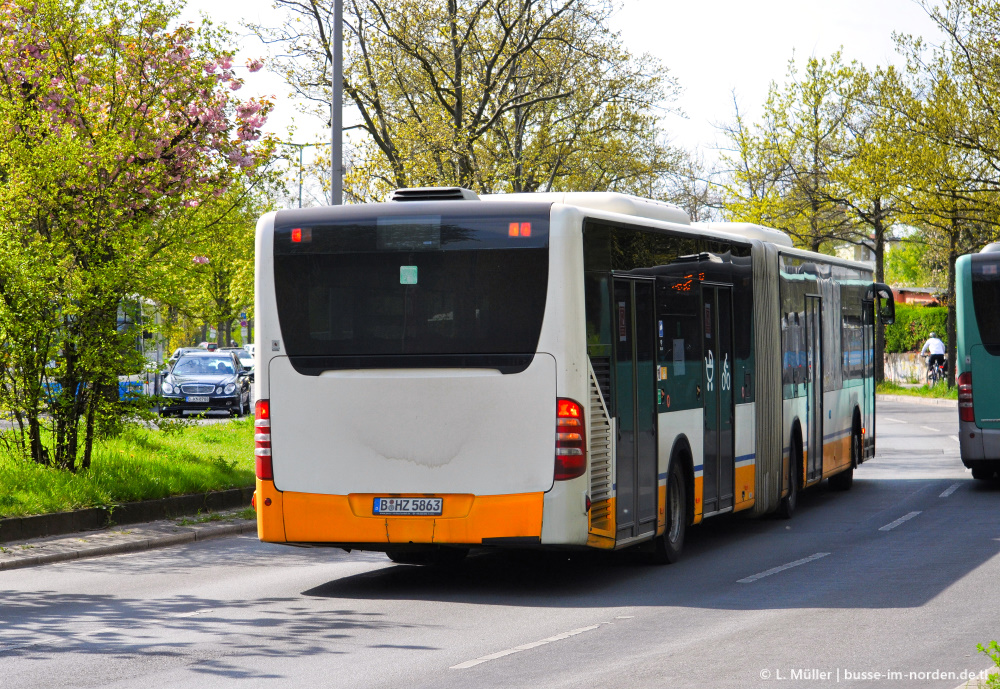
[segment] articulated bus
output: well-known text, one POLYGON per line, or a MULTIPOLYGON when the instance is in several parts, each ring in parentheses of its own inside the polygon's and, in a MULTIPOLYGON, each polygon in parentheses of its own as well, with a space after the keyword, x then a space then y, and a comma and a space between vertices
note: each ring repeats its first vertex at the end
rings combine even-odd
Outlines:
POLYGON ((975 479, 986 480, 993 478, 1000 469, 1000 389, 994 387, 1000 378, 1000 242, 986 246, 979 254, 960 256, 956 263, 956 368, 959 397, 960 454, 964 465, 970 468, 975 479))
POLYGON ((730 512, 792 514, 798 492, 828 478, 836 488, 849 489, 855 467, 875 455, 873 362, 875 318, 892 319, 892 291, 872 281, 871 265, 798 250, 784 233, 749 224, 694 225, 676 206, 612 193, 556 193, 479 196, 463 188, 399 190, 385 203, 279 211, 260 219, 256 236, 257 397, 256 426, 258 534, 266 542, 384 551, 396 562, 427 562, 464 556, 470 546, 613 548, 639 546, 660 562, 678 558, 688 526, 730 512))

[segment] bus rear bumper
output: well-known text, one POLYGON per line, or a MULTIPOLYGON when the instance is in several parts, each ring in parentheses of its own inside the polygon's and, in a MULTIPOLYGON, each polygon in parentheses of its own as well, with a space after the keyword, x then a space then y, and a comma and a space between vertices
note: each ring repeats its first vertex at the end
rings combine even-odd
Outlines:
MULTIPOLYGON (((365 494, 333 495, 278 491, 273 482, 257 479, 256 494, 258 537, 264 542, 387 549, 397 545, 420 544, 486 545, 541 543, 543 493, 477 496, 466 494, 433 496, 443 498, 442 516, 384 516, 372 514, 374 497, 386 497, 390 494, 365 494)), ((398 497, 428 497, 423 495, 402 495, 398 497)))

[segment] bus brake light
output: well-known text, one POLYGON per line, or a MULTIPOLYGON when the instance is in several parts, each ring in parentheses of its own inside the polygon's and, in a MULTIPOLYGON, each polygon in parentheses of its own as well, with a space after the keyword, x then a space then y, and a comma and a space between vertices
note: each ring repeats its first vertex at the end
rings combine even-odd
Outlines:
POLYGON ((975 422, 975 416, 973 402, 972 379, 971 372, 967 371, 960 374, 958 378, 958 404, 960 421, 967 422, 975 422))
POLYGON ((557 399, 557 429, 555 459, 555 480, 568 480, 584 475, 586 468, 586 446, 584 420, 582 407, 575 401, 568 399, 557 399))
POLYGON ((273 480, 273 472, 271 452, 271 442, 270 421, 269 400, 257 400, 255 406, 255 444, 256 478, 263 480, 273 480))

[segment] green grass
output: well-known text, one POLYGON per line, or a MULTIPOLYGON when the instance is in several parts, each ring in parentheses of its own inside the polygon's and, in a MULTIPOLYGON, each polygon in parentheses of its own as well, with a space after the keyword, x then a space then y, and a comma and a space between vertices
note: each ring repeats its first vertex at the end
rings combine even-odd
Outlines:
POLYGON ((0 517, 23 516, 167 497, 175 495, 250 486, 254 484, 253 419, 240 419, 234 421, 202 426, 182 424, 168 429, 129 427, 120 437, 95 444, 91 469, 74 473, 48 468, 23 459, 10 456, 0 448, 0 517))
POLYGON ((947 386, 947 381, 941 380, 933 387, 929 387, 925 385, 920 385, 916 387, 905 387, 889 381, 885 381, 879 384, 876 391, 879 394, 888 394, 947 399, 952 399, 957 400, 957 386, 949 390, 947 386))

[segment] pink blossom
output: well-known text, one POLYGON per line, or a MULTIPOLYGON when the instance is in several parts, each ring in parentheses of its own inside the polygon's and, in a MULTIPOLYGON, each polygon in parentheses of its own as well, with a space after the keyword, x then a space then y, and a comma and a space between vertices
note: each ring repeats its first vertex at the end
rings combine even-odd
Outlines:
MULTIPOLYGON (((199 202, 193 198, 188 200, 184 201, 182 205, 186 207, 195 208, 199 207, 199 202)), ((205 262, 207 263, 207 259, 205 262)))
POLYGON ((217 65, 213 62, 209 62, 204 65, 204 71, 208 74, 214 74, 217 69, 217 65))
POLYGON ((222 69, 229 70, 232 66, 232 58, 229 56, 224 56, 218 61, 222 69))
POLYGON ((232 91, 236 91, 240 89, 242 87, 242 83, 238 81, 234 81, 230 83, 229 87, 232 91))
POLYGON ((77 87, 81 87, 86 85, 90 83, 90 81, 87 77, 83 76, 79 77, 79 78, 76 83, 77 87))
POLYGON ((208 264, 211 260, 205 256, 194 256, 192 260, 197 264, 208 264))
POLYGON ((258 71, 263 68, 264 64, 263 60, 257 59, 248 60, 247 65, 249 72, 254 73, 258 71))

